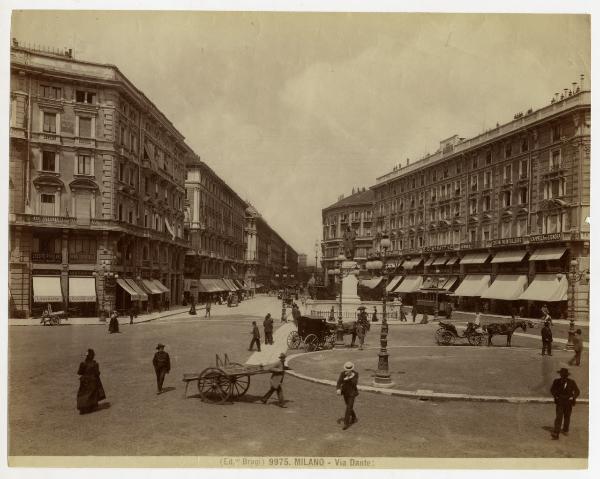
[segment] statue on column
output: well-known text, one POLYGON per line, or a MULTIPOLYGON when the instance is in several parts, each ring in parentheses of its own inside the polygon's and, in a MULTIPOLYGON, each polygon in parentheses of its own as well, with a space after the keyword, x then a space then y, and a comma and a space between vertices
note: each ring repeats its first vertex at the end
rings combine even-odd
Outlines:
POLYGON ((350 261, 354 260, 355 248, 355 242, 356 234, 349 224, 345 229, 343 236, 343 240, 344 256, 350 261))

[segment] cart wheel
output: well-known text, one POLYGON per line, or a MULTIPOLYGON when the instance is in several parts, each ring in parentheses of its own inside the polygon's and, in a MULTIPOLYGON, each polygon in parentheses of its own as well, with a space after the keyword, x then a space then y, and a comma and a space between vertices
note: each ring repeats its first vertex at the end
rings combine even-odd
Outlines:
POLYGON ((440 344, 445 345, 449 345, 453 343, 454 341, 454 335, 448 331, 446 331, 441 334, 440 339, 440 344))
MULTIPOLYGON (((231 390, 232 394, 232 399, 237 398, 242 396, 246 393, 249 388, 250 384, 250 375, 244 375, 242 376, 234 376, 230 377, 231 390)), ((237 366, 244 367, 241 363, 229 363, 232 365, 237 366)))
POLYGON ((470 345, 476 346, 480 346, 483 340, 483 335, 479 333, 473 333, 475 334, 470 334, 468 337, 468 341, 470 345))
POLYGON ((198 380, 198 387, 199 393, 203 401, 218 404, 224 403, 229 397, 232 392, 230 381, 224 371, 218 368, 209 367, 202 372, 198 380))
POLYGON ((304 338, 305 350, 307 352, 311 352, 316 350, 318 346, 318 339, 316 335, 314 334, 309 334, 304 338))
POLYGON ((301 342, 300 337, 297 331, 293 331, 289 333, 287 340, 287 344, 289 349, 298 349, 298 346, 299 348, 301 342))

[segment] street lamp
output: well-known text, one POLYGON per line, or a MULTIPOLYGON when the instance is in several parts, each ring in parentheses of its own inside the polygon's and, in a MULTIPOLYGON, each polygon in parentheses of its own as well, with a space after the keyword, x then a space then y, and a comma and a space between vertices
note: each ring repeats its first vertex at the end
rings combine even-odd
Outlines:
POLYGON ((339 264, 337 268, 331 270, 335 277, 338 279, 339 285, 338 321, 336 327, 336 340, 335 347, 340 348, 345 347, 344 337, 343 320, 342 304, 343 284, 343 280, 344 274, 342 268, 342 264, 347 258, 342 254, 338 254, 337 260, 339 264))
MULTIPOLYGON (((581 272, 577 272, 578 264, 577 260, 571 260, 569 271, 567 274, 568 286, 567 296, 568 300, 568 317, 569 323, 568 340, 565 349, 568 350, 573 350, 574 346, 573 343, 573 339, 575 332, 575 284, 582 280, 589 281, 589 270, 581 272)), ((562 278, 562 274, 560 273, 556 275, 559 282, 562 278)))
POLYGON ((283 267, 282 280, 283 289, 282 290, 282 310, 281 319, 282 323, 287 321, 286 308, 285 301, 287 290, 286 286, 285 285, 285 279, 287 278, 287 274, 286 272, 288 268, 285 264, 283 267))
POLYGON ((390 247, 391 243, 388 236, 384 234, 380 242, 380 246, 382 254, 382 260, 371 261, 367 262, 367 268, 373 270, 382 270, 382 274, 384 282, 383 289, 382 320, 380 335, 380 350, 378 354, 379 359, 378 364, 378 368, 376 372, 373 385, 380 387, 391 387, 393 384, 390 377, 389 368, 389 355, 387 349, 387 338, 389 330, 387 319, 387 292, 388 274, 386 266, 386 255, 387 251, 390 247))

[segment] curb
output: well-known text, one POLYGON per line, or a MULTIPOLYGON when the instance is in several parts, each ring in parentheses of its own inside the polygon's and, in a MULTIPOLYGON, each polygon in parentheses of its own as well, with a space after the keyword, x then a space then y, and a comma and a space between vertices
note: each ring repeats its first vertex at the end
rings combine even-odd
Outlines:
MULTIPOLYGON (((432 391, 426 390, 409 391, 405 390, 379 388, 371 386, 358 385, 358 390, 389 396, 397 396, 422 400, 454 400, 476 402, 483 402, 506 403, 524 404, 528 403, 535 404, 554 404, 554 399, 545 397, 509 397, 495 396, 475 395, 448 393, 437 393, 432 391)), ((290 370, 287 373, 295 377, 309 382, 336 387, 337 383, 331 380, 315 378, 290 370)), ((295 358, 318 352, 323 354, 322 350, 309 353, 301 353, 288 356, 286 364, 290 363, 295 358)), ((589 399, 578 399, 576 402, 589 405, 589 399)))

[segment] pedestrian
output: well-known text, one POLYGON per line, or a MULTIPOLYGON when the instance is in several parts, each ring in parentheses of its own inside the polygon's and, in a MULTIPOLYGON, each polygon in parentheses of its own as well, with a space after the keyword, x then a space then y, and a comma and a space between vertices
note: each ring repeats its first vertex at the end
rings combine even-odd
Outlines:
POLYGON ((365 325, 361 322, 357 320, 356 329, 356 334, 358 338, 359 342, 359 350, 363 350, 363 347, 365 339, 366 333, 366 329, 365 325))
POLYGON ((569 361, 569 365, 573 365, 575 362, 575 365, 580 366, 581 355, 583 348, 582 333, 582 329, 577 329, 575 334, 573 336, 573 346, 574 354, 573 358, 569 361))
POLYGON ((544 321, 548 321, 550 324, 551 327, 552 325, 552 319, 547 305, 545 304, 544 304, 541 309, 542 314, 542 318, 544 321))
POLYGON ((273 320, 270 313, 268 313, 265 317, 263 323, 265 339, 265 344, 273 344, 273 320))
POLYGON ((447 310, 446 308, 447 314, 447 318, 449 321, 452 317, 454 306, 452 302, 450 301, 448 301, 447 306, 447 310))
POLYGON ((335 322, 335 316, 334 307, 332 306, 329 313, 328 321, 333 322, 335 322))
POLYGON ((193 296, 191 299, 191 304, 189 312, 189 315, 197 315, 195 304, 195 299, 193 296))
POLYGON ((377 310, 376 306, 374 306, 374 310, 372 314, 371 322, 377 322, 378 320, 377 314, 377 310))
POLYGON ((155 370, 157 382, 157 394, 161 394, 163 391, 163 386, 165 375, 169 373, 171 367, 169 354, 164 351, 165 346, 161 343, 159 343, 156 348, 157 352, 155 354, 153 358, 153 365, 155 370))
POLYGON ((337 394, 343 396, 346 406, 344 418, 344 425, 343 429, 345 430, 358 420, 353 408, 356 396, 359 394, 357 386, 358 382, 358 372, 355 371, 354 366, 352 362, 346 362, 343 370, 338 377, 337 386, 337 394))
POLYGON ((211 301, 210 296, 207 300, 205 311, 205 318, 211 319, 211 301))
POLYGON ((257 349, 260 353, 261 350, 260 339, 260 332, 258 327, 256 321, 253 321, 252 324, 253 327, 251 332, 252 338, 248 351, 252 351, 255 343, 257 345, 257 349))
POLYGON ((88 349, 86 357, 84 361, 80 363, 78 371, 80 378, 80 384, 77 396, 77 408, 81 414, 85 414, 97 409, 98 402, 106 398, 104 390, 100 378, 99 364, 94 360, 95 354, 94 349, 88 349))
POLYGON ((399 307, 400 321, 403 322, 401 321, 407 322, 407 318, 401 298, 398 298, 399 302, 399 307))
POLYGON ((546 320, 542 329, 541 328, 542 348, 542 356, 544 356, 547 352, 549 356, 552 356, 552 344, 553 340, 552 331, 550 327, 550 323, 546 320))
POLYGON ((270 381, 270 388, 268 392, 262 397, 261 402, 265 404, 273 393, 273 392, 277 392, 278 399, 278 403, 279 407, 286 408, 282 387, 282 383, 284 378, 286 368, 285 363, 286 356, 283 352, 279 356, 280 363, 276 366, 270 369, 272 373, 270 381))
POLYGON ((135 308, 133 304, 132 304, 129 310, 130 323, 128 324, 134 324, 135 308))
POLYGON ((477 309, 473 325, 474 331, 477 331, 481 326, 481 312, 478 310, 477 309))
POLYGON ((109 333, 111 334, 120 332, 119 329, 118 314, 116 310, 113 310, 113 311, 110 318, 109 327, 109 333))
POLYGON ((550 391, 554 398, 556 414, 552 435, 552 439, 558 440, 562 428, 563 435, 568 435, 570 423, 570 419, 572 408, 575 404, 580 392, 574 380, 568 378, 570 371, 566 368, 561 368, 558 372, 561 377, 554 380, 552 385, 550 391))
POLYGON ((413 324, 416 320, 417 314, 417 309, 413 304, 411 312, 413 324))
POLYGON ((284 305, 282 309, 282 313, 281 320, 282 323, 287 323, 287 313, 285 305, 284 305))

